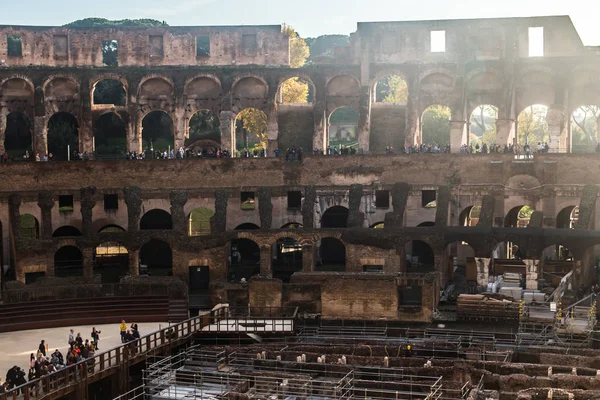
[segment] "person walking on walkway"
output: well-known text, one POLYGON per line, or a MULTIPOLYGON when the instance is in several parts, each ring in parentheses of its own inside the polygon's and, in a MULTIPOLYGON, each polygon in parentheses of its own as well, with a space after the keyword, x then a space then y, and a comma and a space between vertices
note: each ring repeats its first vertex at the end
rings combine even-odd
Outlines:
POLYGON ((120 334, 122 343, 125 343, 125 335, 127 331, 127 325, 125 321, 126 320, 122 320, 120 326, 120 334))

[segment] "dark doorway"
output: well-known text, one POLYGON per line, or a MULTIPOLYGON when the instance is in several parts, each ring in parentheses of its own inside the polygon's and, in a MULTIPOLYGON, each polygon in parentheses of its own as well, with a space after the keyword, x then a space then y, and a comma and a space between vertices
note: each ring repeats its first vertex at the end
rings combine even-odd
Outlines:
POLYGON ((30 157, 32 156, 32 129, 30 120, 25 114, 18 112, 14 112, 7 115, 5 135, 5 150, 9 157, 19 160, 23 160, 26 152, 27 151, 30 157))
POLYGON ((152 239, 141 248, 140 253, 140 275, 146 274, 153 276, 172 276, 172 251, 170 245, 162 240, 152 239), (141 266, 145 266, 148 270, 143 271, 141 266))
POLYGON ((68 160, 69 150, 72 154, 75 151, 79 151, 78 140, 78 130, 79 128, 77 120, 72 114, 65 112, 60 112, 53 115, 48 122, 48 152, 52 154, 54 160, 63 161, 68 160))
POLYGON ((120 282, 120 278, 128 274, 129 270, 129 257, 127 249, 118 242, 105 242, 96 247, 94 258, 94 275, 100 275, 103 284, 120 282))
POLYGON ((94 123, 94 148, 96 159, 123 159, 127 150, 127 142, 126 123, 121 116, 113 112, 101 115, 94 123))
POLYGON ((205 291, 209 289, 210 270, 208 266, 189 266, 189 288, 191 292, 200 291, 205 291))
POLYGON ((347 227, 347 221, 349 212, 348 208, 341 206, 333 206, 326 210, 322 216, 321 223, 321 228, 343 228, 347 227))
POLYGON ((273 251, 275 256, 272 266, 273 270, 273 278, 280 279, 284 282, 289 282, 291 276, 295 272, 301 271, 303 266, 302 255, 302 246, 299 242, 292 238, 281 238, 283 239, 278 239, 275 247, 273 251))
POLYGON ((172 222, 171 215, 167 212, 163 210, 159 209, 151 210, 144 214, 140 221, 140 230, 165 230, 172 229, 172 222))
POLYGON ((238 282, 244 279, 247 281, 253 276, 260 274, 260 248, 255 242, 249 239, 242 238, 231 241, 230 252, 230 259, 228 273, 228 281, 233 282, 238 282))
POLYGON ((346 249, 344 244, 339 240, 335 238, 322 238, 319 248, 319 258, 316 267, 316 271, 345 271, 346 267, 346 249))
POLYGON ((60 277, 66 277, 83 276, 83 256, 81 252, 77 247, 71 246, 66 246, 59 249, 54 256, 54 262, 55 276, 60 277))

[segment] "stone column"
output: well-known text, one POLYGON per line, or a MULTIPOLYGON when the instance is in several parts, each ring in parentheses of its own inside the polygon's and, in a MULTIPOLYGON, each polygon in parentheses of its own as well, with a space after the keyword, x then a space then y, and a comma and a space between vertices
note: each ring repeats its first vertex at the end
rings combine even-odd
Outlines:
MULTIPOLYGON (((550 153, 566 152, 566 121, 564 108, 558 107, 550 107, 548 111, 546 118, 548 125, 548 131, 549 139, 548 144, 550 153)), ((530 143, 531 146, 535 146, 537 143, 530 143)))
MULTIPOLYGON (((75 149, 82 152, 86 152, 91 155, 95 150, 93 130, 92 125, 92 119, 91 108, 84 106, 82 111, 80 125, 79 123, 78 137, 78 144, 79 148, 75 149)), ((70 150, 73 152, 74 148, 70 150)))
POLYGON ((96 203, 93 197, 97 189, 94 187, 81 188, 81 200, 80 200, 82 220, 82 235, 85 237, 89 237, 95 234, 92 227, 92 211, 96 203))
POLYGON ((142 203, 141 194, 141 189, 138 187, 130 186, 124 188, 124 196, 127 207, 128 217, 128 232, 135 232, 139 231, 139 223, 141 215, 141 207, 142 203))
POLYGON ((33 122, 34 126, 33 149, 33 153, 39 153, 41 157, 41 155, 46 154, 48 150, 47 143, 47 134, 48 136, 47 127, 47 120, 45 116, 35 116, 33 122))
POLYGON ((368 153, 369 151, 371 107, 371 93, 370 86, 364 85, 366 86, 361 86, 359 101, 359 114, 358 137, 358 141, 359 153, 368 153))
POLYGON ((2 155, 5 151, 5 134, 7 123, 7 112, 6 108, 2 107, 0 107, 0 155, 2 155))
POLYGON ((221 149, 227 149, 231 154, 233 156, 235 152, 235 127, 236 115, 231 111, 221 111, 219 117, 220 122, 221 138, 221 149))
POLYGON ((315 270, 316 260, 316 244, 305 244, 302 248, 302 260, 303 264, 302 271, 305 272, 312 272, 315 270))
POLYGON ((142 138, 143 128, 142 122, 144 117, 138 112, 134 117, 136 119, 135 132, 133 136, 131 146, 133 150, 140 153, 149 149, 143 148, 143 142, 142 138))
POLYGON ((323 101, 319 101, 314 104, 313 112, 314 114, 314 121, 313 144, 313 149, 324 150, 326 146, 325 147, 325 142, 326 116, 325 105, 323 101))
POLYGON ((182 107, 176 107, 173 120, 174 126, 174 146, 173 148, 175 152, 181 147, 184 147, 185 143, 185 139, 186 133, 185 128, 186 124, 185 109, 182 107))
POLYGON ((272 259, 271 261, 272 253, 272 245, 260 245, 260 276, 264 278, 272 278, 272 259))
POLYGON ((491 259, 489 258, 480 258, 476 257, 475 260, 477 268, 477 286, 483 286, 487 288, 487 286, 489 279, 489 271, 491 259))
POLYGON ((468 125, 467 121, 457 120, 451 120, 450 123, 450 145, 452 153, 459 153, 462 145, 464 144, 468 144, 468 125))
POLYGON ((278 110, 277 105, 273 102, 266 111, 267 119, 267 156, 274 156, 274 150, 278 149, 278 110))
POLYGON ((12 235, 15 240, 20 239, 21 235, 20 224, 20 208, 22 201, 20 195, 14 193, 9 195, 8 200, 8 205, 10 225, 12 229, 12 235))
POLYGON ((526 268, 526 289, 531 290, 538 290, 538 270, 539 260, 533 259, 525 259, 524 261, 526 268))
POLYGON ((43 191, 38 194, 38 205, 41 210, 41 238, 46 239, 52 238, 53 231, 51 215, 51 211, 54 206, 54 199, 51 192, 47 191, 43 191))
POLYGON ((83 258, 83 274, 84 278, 89 279, 93 278, 94 275, 93 270, 93 259, 95 251, 96 250, 92 247, 93 248, 84 248, 82 252, 83 258))
POLYGON ((495 144, 502 146, 509 145, 513 143, 516 136, 516 127, 515 120, 511 119, 496 119, 496 139, 495 144))
POLYGON ((405 136, 405 146, 412 146, 416 144, 420 144, 422 140, 420 124, 420 116, 418 112, 418 98, 416 90, 411 90, 411 86, 409 84, 409 89, 406 109, 405 136))
POLYGON ((128 255, 128 263, 129 269, 128 274, 132 276, 138 276, 139 274, 139 249, 133 250, 130 249, 128 255))
POLYGON ((130 118, 129 122, 126 127, 127 147, 127 151, 132 152, 140 152, 141 148, 141 141, 137 139, 141 137, 141 122, 138 113, 133 113, 130 118))
POLYGON ((188 198, 187 196, 187 192, 180 190, 176 191, 173 191, 170 193, 171 213, 172 222, 173 226, 173 230, 183 235, 186 235, 187 227, 187 221, 186 216, 184 212, 184 206, 186 203, 188 198))

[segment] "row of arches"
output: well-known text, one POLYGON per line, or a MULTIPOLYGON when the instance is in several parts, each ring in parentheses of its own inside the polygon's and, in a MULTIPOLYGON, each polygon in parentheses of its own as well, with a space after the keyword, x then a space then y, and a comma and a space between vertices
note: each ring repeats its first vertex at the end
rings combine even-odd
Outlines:
MULTIPOLYGON (((209 235, 211 231, 211 219, 214 215, 214 211, 207 208, 199 207, 194 209, 189 213, 187 221, 187 230, 188 236, 196 236, 209 235)), ((171 215, 167 211, 160 209, 154 209, 145 213, 140 220, 140 230, 168 230, 173 228, 171 215)), ((321 228, 347 228, 349 209, 343 206, 332 206, 325 211, 321 217, 321 228)), ((522 228, 527 227, 534 211, 533 207, 526 205, 520 205, 510 209, 504 219, 504 227, 522 228)), ((570 205, 559 211, 556 217, 555 227, 561 229, 571 229, 576 227, 579 214, 579 207, 575 205, 570 205)), ((22 238, 37 239, 40 235, 40 224, 36 217, 30 214, 21 214, 20 219, 20 233, 22 238)), ((470 206, 463 209, 459 215, 458 220, 459 226, 477 226, 481 211, 481 206, 470 206)), ((61 226, 53 232, 52 237, 74 237, 82 235, 80 230, 72 226, 61 226)), ((106 225, 98 230, 98 233, 125 232, 123 228, 117 225, 106 225)), ((243 223, 235 228, 235 230, 248 230, 261 229, 258 225, 251 223, 243 223)), ((291 222, 283 225, 279 229, 293 229, 302 227, 301 223, 291 222)), ((418 224, 418 227, 430 227, 436 225, 431 220, 418 224)), ((379 229, 384 227, 384 222, 376 222, 369 227, 379 229)))

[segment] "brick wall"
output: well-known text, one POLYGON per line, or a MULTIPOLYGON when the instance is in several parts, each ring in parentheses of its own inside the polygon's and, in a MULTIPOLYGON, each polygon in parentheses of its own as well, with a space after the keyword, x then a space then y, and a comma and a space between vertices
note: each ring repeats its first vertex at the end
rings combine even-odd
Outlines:
POLYGON ((278 141, 280 150, 284 151, 287 148, 294 146, 303 148, 305 154, 311 154, 313 147, 314 113, 312 105, 279 105, 278 114, 278 124, 279 132, 278 141))
POLYGON ((371 112, 370 150, 370 152, 383 152, 387 146, 392 146, 397 150, 404 147, 405 133, 405 114, 406 110, 405 106, 389 104, 374 103, 371 112))

